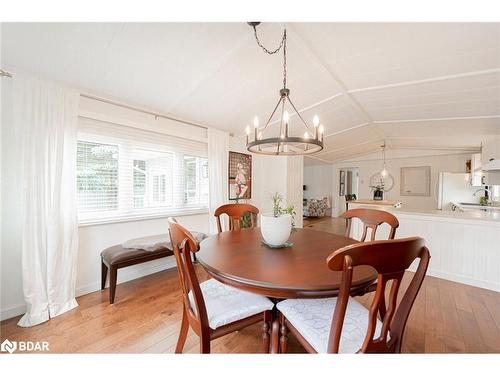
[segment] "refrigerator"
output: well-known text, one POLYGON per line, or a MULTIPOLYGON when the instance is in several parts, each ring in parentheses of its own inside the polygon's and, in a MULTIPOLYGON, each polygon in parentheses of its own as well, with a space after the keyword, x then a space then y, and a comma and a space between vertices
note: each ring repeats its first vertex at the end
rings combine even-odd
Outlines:
POLYGON ((478 193, 476 197, 472 195, 481 187, 472 186, 470 182, 471 176, 469 173, 459 173, 441 172, 438 176, 438 185, 437 189, 438 193, 437 195, 438 199, 438 209, 445 210, 451 210, 451 203, 478 203, 479 197, 484 194, 478 193))

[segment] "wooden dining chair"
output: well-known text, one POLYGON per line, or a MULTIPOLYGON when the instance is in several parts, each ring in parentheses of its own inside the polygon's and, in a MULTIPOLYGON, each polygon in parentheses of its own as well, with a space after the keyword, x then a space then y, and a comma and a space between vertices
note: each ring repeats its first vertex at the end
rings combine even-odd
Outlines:
POLYGON ((242 218, 246 213, 250 213, 250 227, 257 227, 257 214, 259 213, 259 209, 253 205, 247 204, 226 204, 219 207, 215 210, 214 216, 216 217, 218 232, 220 233, 224 230, 221 221, 221 216, 226 214, 229 218, 228 229, 229 231, 238 230, 242 229, 242 218))
POLYGON ((350 237, 352 219, 355 218, 359 219, 363 225, 363 232, 360 241, 366 241, 368 227, 371 229, 371 241, 374 241, 378 227, 386 222, 391 228, 388 239, 394 239, 396 230, 399 226, 399 222, 397 218, 389 212, 380 210, 372 209, 358 208, 346 211, 340 216, 346 219, 347 223, 346 230, 346 237, 350 237))
POLYGON ((265 297, 231 287, 212 279, 199 283, 190 255, 199 250, 199 245, 189 231, 176 222, 174 218, 169 218, 169 232, 178 270, 182 292, 183 306, 183 312, 181 326, 175 353, 182 353, 189 327, 200 337, 200 353, 210 353, 210 341, 263 320, 263 345, 266 353, 269 349, 269 332, 271 317, 271 311, 275 305, 265 297))
POLYGON ((290 299, 278 303, 277 308, 280 312, 279 323, 273 323, 272 338, 273 352, 277 351, 278 341, 281 353, 286 351, 288 329, 293 333, 308 352, 319 353, 400 353, 405 326, 413 304, 424 279, 430 259, 429 251, 424 245, 424 239, 417 237, 405 238, 407 239, 386 240, 349 245, 334 252, 327 258, 327 265, 333 271, 342 271, 341 284, 338 297, 322 299, 290 299), (378 273, 377 289, 369 310, 350 296, 354 267, 365 265, 373 267, 378 273), (405 272, 416 258, 419 258, 418 268, 398 305, 396 298, 405 272), (391 280, 387 313, 381 321, 377 317, 379 304, 386 299, 385 292, 389 281, 391 280))

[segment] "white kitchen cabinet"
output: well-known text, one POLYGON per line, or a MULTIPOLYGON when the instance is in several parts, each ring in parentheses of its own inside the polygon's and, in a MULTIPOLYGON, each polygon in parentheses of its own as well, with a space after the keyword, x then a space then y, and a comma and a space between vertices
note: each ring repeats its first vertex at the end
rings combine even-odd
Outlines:
POLYGON ((481 155, 482 165, 482 169, 486 171, 491 170, 500 170, 500 136, 492 136, 484 139, 482 143, 482 150, 481 155))
POLYGON ((482 166, 482 157, 481 153, 476 153, 471 156, 471 179, 470 181, 472 186, 476 186, 480 187, 485 185, 485 179, 483 175, 482 166))

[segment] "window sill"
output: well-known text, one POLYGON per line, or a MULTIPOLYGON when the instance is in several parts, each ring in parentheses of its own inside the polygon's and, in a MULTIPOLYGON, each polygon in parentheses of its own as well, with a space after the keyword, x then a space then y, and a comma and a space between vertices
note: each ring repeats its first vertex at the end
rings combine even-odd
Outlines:
POLYGON ((138 221, 158 219, 162 219, 170 217, 174 217, 196 215, 208 214, 208 209, 203 208, 201 209, 189 209, 177 211, 160 213, 148 214, 135 215, 131 216, 102 218, 96 219, 87 219, 78 221, 78 227, 83 227, 101 225, 118 223, 138 221))

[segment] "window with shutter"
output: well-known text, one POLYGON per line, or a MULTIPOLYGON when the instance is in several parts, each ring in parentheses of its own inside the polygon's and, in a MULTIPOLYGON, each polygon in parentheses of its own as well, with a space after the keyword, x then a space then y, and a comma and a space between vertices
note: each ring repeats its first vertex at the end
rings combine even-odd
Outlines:
POLYGON ((77 149, 77 174, 78 210, 79 222, 83 224, 104 221, 125 220, 146 217, 158 217, 186 213, 206 212, 208 208, 208 164, 206 143, 92 120, 84 119, 80 121, 77 149))

